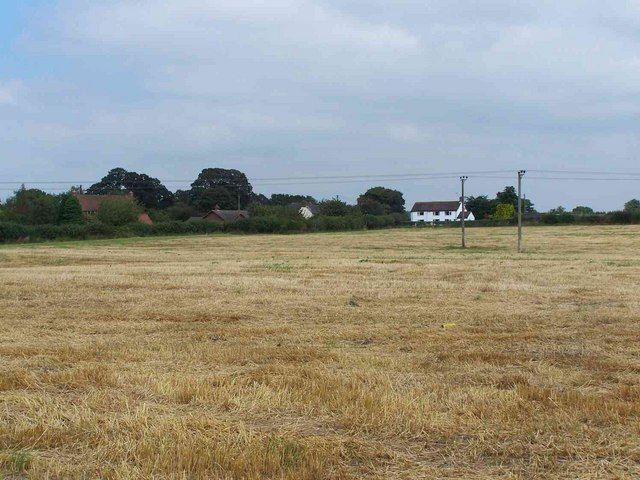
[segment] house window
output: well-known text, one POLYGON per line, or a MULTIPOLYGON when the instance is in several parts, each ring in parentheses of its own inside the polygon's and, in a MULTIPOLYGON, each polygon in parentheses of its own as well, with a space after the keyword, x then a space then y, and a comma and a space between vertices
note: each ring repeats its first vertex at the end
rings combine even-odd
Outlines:
POLYGON ((419 215, 424 216, 425 214, 425 212, 419 212, 419 215))
POLYGON ((434 215, 439 216, 440 215, 440 211, 436 211, 435 210, 434 215))
POLYGON ((446 214, 448 216, 449 216, 453 213, 451 211, 447 211, 446 214))

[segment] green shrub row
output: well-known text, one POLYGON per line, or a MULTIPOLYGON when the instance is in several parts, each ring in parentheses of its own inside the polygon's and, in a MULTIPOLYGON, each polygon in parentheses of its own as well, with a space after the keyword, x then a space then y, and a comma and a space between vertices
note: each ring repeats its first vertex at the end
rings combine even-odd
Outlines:
POLYGON ((94 221, 83 224, 43 225, 31 225, 9 222, 0 222, 0 242, 35 241, 58 239, 76 239, 171 235, 198 234, 221 232, 256 233, 291 233, 356 230, 393 227, 406 223, 406 217, 399 214, 376 216, 371 215, 334 217, 330 216, 318 216, 307 220, 302 218, 288 218, 276 216, 255 217, 230 223, 219 223, 202 220, 190 221, 172 221, 160 222, 150 225, 136 222, 117 227, 94 221))

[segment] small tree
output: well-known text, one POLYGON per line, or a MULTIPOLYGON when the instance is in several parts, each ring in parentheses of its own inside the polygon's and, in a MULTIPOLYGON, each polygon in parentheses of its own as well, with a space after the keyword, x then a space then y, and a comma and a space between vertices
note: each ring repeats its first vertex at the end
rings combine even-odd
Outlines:
POLYGON ((351 209, 349 207, 346 203, 336 198, 337 199, 325 200, 319 203, 319 211, 320 215, 329 216, 344 216, 349 214, 351 209))
POLYGON ((496 193, 496 201, 500 204, 511 204, 515 206, 517 205, 518 197, 515 187, 511 186, 506 186, 503 191, 496 193))
POLYGON ((576 206, 571 212, 575 215, 581 216, 592 215, 595 213, 593 209, 587 206, 576 206))
POLYGON ((83 223, 83 213, 79 202, 75 196, 71 194, 66 194, 61 199, 58 215, 58 223, 67 224, 67 223, 76 224, 83 223))
MULTIPOLYGON (((518 200, 518 196, 515 187, 511 186, 506 186, 503 191, 497 193, 495 201, 496 204, 512 204, 517 210, 518 200)), ((531 213, 535 212, 534 205, 529 199, 523 197, 522 201, 523 213, 531 213)))
POLYGON ((358 206, 363 214, 377 215, 381 215, 385 214, 385 206, 381 203, 373 198, 363 195, 358 198, 357 202, 358 206))
POLYGON ((624 211, 628 213, 640 213, 640 200, 637 199, 633 199, 625 203, 624 207, 624 211))
POLYGON ((566 209, 562 206, 558 206, 558 207, 552 209, 547 213, 554 215, 559 215, 564 214, 566 213, 566 209))
POLYGON ((103 201, 100 205, 97 216, 100 221, 106 224, 116 226, 120 226, 137 221, 142 209, 140 205, 133 199, 129 197, 124 197, 121 199, 111 199, 103 201))
POLYGON ((403 195, 400 191, 379 186, 371 188, 368 190, 358 198, 358 205, 361 205, 361 199, 368 199, 373 200, 382 205, 384 209, 384 213, 400 213, 404 212, 405 201, 403 195))
POLYGON ((499 220, 505 220, 512 219, 515 214, 515 207, 511 204, 504 204, 502 203, 497 205, 494 213, 493 218, 499 220))
POLYGON ((38 189, 28 189, 23 185, 14 195, 7 200, 6 209, 16 218, 21 222, 29 224, 53 224, 57 222, 58 208, 58 198, 43 191, 38 189))

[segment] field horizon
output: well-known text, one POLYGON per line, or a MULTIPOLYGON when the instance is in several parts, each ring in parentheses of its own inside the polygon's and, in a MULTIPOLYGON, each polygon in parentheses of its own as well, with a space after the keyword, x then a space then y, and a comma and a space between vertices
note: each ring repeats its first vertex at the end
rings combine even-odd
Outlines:
POLYGON ((459 229, 434 228, 284 235, 225 235, 113 239, 0 246, 0 475, 9 478, 292 479, 419 478, 512 479, 639 478, 640 470, 640 298, 638 294, 640 226, 539 226, 525 230, 525 253, 517 255, 515 227, 469 228, 466 251, 459 248, 459 229))

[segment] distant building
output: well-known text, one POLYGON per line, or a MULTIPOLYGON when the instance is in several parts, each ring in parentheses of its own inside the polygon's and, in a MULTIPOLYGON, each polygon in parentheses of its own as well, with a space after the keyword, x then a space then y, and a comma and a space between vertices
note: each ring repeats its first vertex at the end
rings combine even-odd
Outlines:
POLYGON ((141 224, 142 223, 149 225, 153 225, 153 222, 149 215, 145 212, 143 212, 138 216, 138 220, 141 224))
POLYGON ((227 210, 216 209, 212 210, 202 217, 203 220, 217 222, 231 222, 243 219, 249 218, 249 213, 245 210, 227 210))
POLYGON ((305 218, 305 219, 309 219, 318 214, 319 209, 318 205, 314 203, 309 202, 307 203, 293 203, 288 206, 297 210, 301 216, 305 218))
MULTIPOLYGON (((460 221, 462 217, 462 201, 434 201, 432 202, 416 202, 411 210, 410 215, 412 222, 417 222, 436 223, 443 222, 460 221)), ((476 219, 472 212, 465 209, 464 216, 465 220, 472 221, 476 219)))
MULTIPOLYGON (((99 210, 102 202, 112 200, 120 200, 125 199, 133 202, 136 199, 131 191, 121 195, 116 194, 106 195, 95 195, 83 194, 75 192, 73 194, 78 201, 85 216, 94 216, 99 210)), ((138 217, 138 221, 152 226, 153 222, 146 212, 142 212, 138 217)))
POLYGON ((83 213, 89 215, 97 213, 102 202, 112 200, 116 200, 129 199, 133 201, 134 197, 132 191, 122 195, 117 194, 105 195, 97 195, 83 194, 74 192, 73 194, 79 202, 82 209, 83 213))

